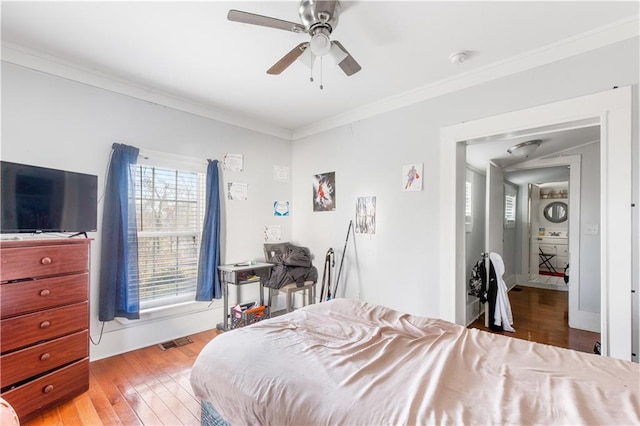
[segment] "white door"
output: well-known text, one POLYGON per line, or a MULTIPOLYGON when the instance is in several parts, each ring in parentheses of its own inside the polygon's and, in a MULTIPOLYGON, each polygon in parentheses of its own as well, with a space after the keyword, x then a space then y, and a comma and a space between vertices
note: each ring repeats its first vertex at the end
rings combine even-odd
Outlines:
MULTIPOLYGON (((503 255, 504 191, 504 179, 502 170, 490 161, 486 170, 486 211, 485 234, 485 251, 487 254, 493 252, 503 255)), ((486 313, 488 312, 488 303, 485 303, 485 326, 489 326, 489 317, 486 313)))
POLYGON ((495 252, 503 256, 503 234, 504 212, 504 179, 502 170, 494 164, 490 162, 487 167, 486 174, 487 183, 486 186, 486 217, 485 240, 485 249, 486 253, 495 252))
POLYGON ((528 280, 535 280, 539 274, 539 241, 538 239, 539 223, 540 187, 535 184, 530 184, 529 221, 530 228, 529 237, 530 242, 529 259, 529 265, 528 280))

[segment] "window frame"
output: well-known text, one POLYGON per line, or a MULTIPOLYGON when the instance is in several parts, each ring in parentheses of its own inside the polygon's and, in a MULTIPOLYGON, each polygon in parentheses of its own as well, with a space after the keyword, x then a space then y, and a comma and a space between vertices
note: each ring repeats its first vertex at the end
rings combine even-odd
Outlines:
MULTIPOLYGON (((148 150, 141 150, 136 164, 132 166, 138 170, 139 167, 152 167, 158 169, 166 169, 183 172, 189 172, 198 174, 197 183, 196 222, 192 230, 177 229, 173 231, 153 230, 140 230, 140 224, 136 223, 138 239, 144 238, 166 236, 177 237, 190 237, 195 238, 195 261, 196 275, 193 279, 193 290, 172 296, 148 300, 140 300, 140 313, 149 312, 195 301, 197 272, 198 263, 206 197, 206 163, 194 158, 148 150)), ((136 208, 138 203, 136 199, 136 208)))

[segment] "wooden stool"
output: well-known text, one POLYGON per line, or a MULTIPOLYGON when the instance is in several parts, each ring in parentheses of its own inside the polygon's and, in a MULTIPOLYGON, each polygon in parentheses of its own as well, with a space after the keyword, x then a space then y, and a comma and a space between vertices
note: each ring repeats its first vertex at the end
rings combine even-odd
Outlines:
POLYGON ((293 311, 293 297, 297 291, 308 291, 307 295, 307 299, 308 305, 315 303, 315 282, 311 281, 305 281, 303 286, 299 286, 295 283, 291 283, 282 287, 277 291, 285 292, 286 296, 286 313, 293 311))

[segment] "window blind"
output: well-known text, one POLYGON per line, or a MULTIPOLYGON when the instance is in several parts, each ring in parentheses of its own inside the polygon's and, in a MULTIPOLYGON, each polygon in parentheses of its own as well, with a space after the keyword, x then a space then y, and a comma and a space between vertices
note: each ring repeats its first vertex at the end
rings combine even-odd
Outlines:
POLYGON ((471 182, 467 181, 466 180, 465 189, 465 210, 466 222, 470 224, 472 216, 471 201, 471 182))
POLYGON ((508 194, 505 197, 505 217, 504 215, 505 225, 508 226, 515 225, 516 217, 516 196, 508 194))

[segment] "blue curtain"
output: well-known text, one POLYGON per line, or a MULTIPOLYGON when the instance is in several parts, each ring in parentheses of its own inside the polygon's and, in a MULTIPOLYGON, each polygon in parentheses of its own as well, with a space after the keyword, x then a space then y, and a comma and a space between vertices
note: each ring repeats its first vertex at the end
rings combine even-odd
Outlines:
POLYGON ((196 301, 210 301, 214 298, 218 299, 221 298, 221 289, 218 272, 217 270, 220 262, 220 210, 219 187, 218 164, 218 160, 209 160, 207 171, 206 190, 206 199, 204 225, 202 236, 198 269, 196 301))
POLYGON ((131 172, 131 165, 136 163, 139 149, 134 147, 115 143, 113 147, 105 189, 103 218, 101 239, 102 243, 101 250, 99 316, 100 321, 110 321, 117 317, 132 319, 139 319, 138 272, 137 232, 135 209, 134 184, 135 174, 131 172))

